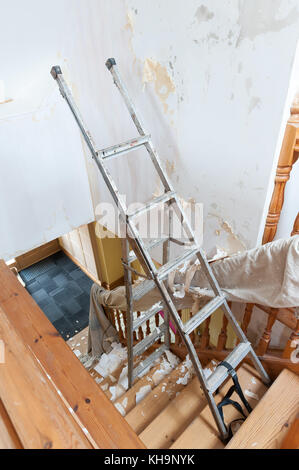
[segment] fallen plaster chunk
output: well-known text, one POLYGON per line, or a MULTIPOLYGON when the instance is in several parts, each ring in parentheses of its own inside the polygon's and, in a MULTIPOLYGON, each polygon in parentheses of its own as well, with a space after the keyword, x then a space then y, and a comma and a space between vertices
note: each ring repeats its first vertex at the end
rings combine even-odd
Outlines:
POLYGON ((99 377, 96 377, 95 380, 97 384, 99 384, 105 379, 101 377, 102 378, 99 377))
POLYGON ((81 356, 81 351, 77 350, 75 350, 73 351, 76 356, 79 357, 81 356))
POLYGON ((253 392, 249 390, 246 389, 244 393, 249 397, 258 401, 259 400, 259 396, 253 392))
POLYGON ((111 386, 109 389, 111 396, 110 400, 113 402, 117 399, 121 397, 125 391, 123 387, 121 385, 117 384, 116 386, 111 386))
POLYGON ((140 389, 136 394, 136 405, 146 397, 151 391, 152 390, 150 385, 148 385, 140 388, 140 389))
POLYGON ((121 385, 126 391, 128 388, 128 366, 125 366, 122 371, 119 377, 118 384, 121 385))
POLYGON ((205 368, 204 371, 205 378, 207 379, 211 376, 212 372, 209 368, 205 368))
POLYGON ((173 368, 177 366, 179 364, 179 360, 177 356, 170 351, 168 349, 165 353, 168 361, 173 368))
POLYGON ((128 398, 127 397, 123 400, 122 405, 126 410, 128 403, 128 398))
POLYGON ((107 391, 108 389, 108 384, 105 384, 101 386, 101 387, 103 391, 107 391))
POLYGON ((115 406, 120 413, 123 417, 126 415, 125 409, 123 407, 120 403, 116 403, 115 406))
POLYGON ((127 354, 126 349, 119 343, 114 342, 111 346, 112 346, 112 351, 109 353, 103 353, 98 363, 94 369, 103 377, 105 378, 115 371, 119 366, 126 358, 127 354))
POLYGON ((176 284, 173 287, 173 297, 177 298, 178 299, 182 299, 184 298, 186 294, 184 285, 176 284))
POLYGON ((254 385, 255 384, 257 383, 255 378, 253 377, 252 376, 251 381, 254 385))
POLYGON ((158 370, 156 370, 152 377, 152 379, 155 385, 157 385, 178 365, 179 361, 177 357, 169 351, 166 352, 167 359, 163 358, 163 359, 158 370), (168 357, 167 355, 168 352, 168 357))

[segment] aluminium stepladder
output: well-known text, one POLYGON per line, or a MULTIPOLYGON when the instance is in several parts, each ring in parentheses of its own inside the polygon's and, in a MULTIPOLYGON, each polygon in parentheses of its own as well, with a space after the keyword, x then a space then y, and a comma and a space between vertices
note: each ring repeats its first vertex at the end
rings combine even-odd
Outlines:
POLYGON ((147 134, 119 73, 114 59, 108 59, 106 66, 111 73, 115 83, 123 98, 133 121, 139 133, 139 137, 123 143, 98 151, 84 123, 59 66, 54 66, 50 73, 57 82, 61 93, 67 102, 82 133, 85 141, 97 166, 101 173, 118 209, 126 231, 126 237, 122 241, 127 303, 128 382, 130 388, 135 380, 143 372, 170 347, 169 318, 173 321, 187 348, 194 368, 223 440, 227 439, 228 431, 216 405, 214 394, 229 375, 228 369, 220 364, 208 379, 205 377, 203 369, 190 336, 193 331, 207 319, 220 307, 226 316, 240 342, 227 357, 225 361, 235 369, 248 354, 265 383, 269 384, 270 380, 261 363, 233 315, 202 250, 196 241, 194 233, 171 183, 161 164, 152 142, 151 136, 147 134), (147 151, 164 187, 165 193, 161 196, 157 197, 134 212, 129 212, 109 172, 105 166, 106 161, 144 146, 147 151), (167 284, 168 275, 180 266, 195 257, 197 257, 215 295, 200 311, 184 324, 179 315, 170 295, 167 284), (171 242, 182 246, 182 242, 171 237, 155 240, 149 244, 145 244, 140 235, 134 220, 143 213, 147 213, 163 203, 167 209, 171 204, 183 227, 189 241, 185 245, 189 246, 182 255, 169 262, 169 249, 171 242), (161 310, 161 306, 151 308, 142 316, 134 320, 133 314, 134 302, 139 300, 155 288, 159 291, 164 307, 164 323, 156 331, 134 346, 133 341, 133 332, 161 310), (164 343, 134 369, 133 361, 135 356, 139 356, 159 340, 164 335, 164 343), (132 275, 135 271, 130 264, 137 259, 139 261, 146 275, 142 282, 133 287, 132 275), (163 244, 163 266, 157 268, 150 254, 150 249, 163 244), (131 245, 134 255, 129 252, 131 245))

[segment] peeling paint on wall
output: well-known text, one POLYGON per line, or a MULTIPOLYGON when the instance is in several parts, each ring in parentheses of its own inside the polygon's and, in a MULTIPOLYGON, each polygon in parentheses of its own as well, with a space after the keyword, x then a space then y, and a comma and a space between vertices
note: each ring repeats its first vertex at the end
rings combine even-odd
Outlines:
POLYGON ((126 29, 128 29, 132 32, 134 32, 135 22, 135 17, 136 13, 131 10, 127 12, 127 20, 126 29))
POLYGON ((163 105, 164 111, 166 114, 168 110, 168 105, 166 102, 170 94, 175 92, 176 88, 174 83, 168 72, 167 67, 163 66, 158 62, 152 59, 147 58, 144 63, 143 76, 142 81, 144 85, 150 82, 154 82, 155 86, 155 91, 163 105))
POLYGON ((299 12, 297 7, 293 7, 284 17, 280 18, 277 15, 281 7, 284 2, 281 0, 251 0, 249 1, 239 0, 239 18, 238 22, 241 28, 237 44, 237 48, 244 39, 254 40, 256 36, 270 32, 277 32, 295 23, 299 17, 299 12))
POLYGON ((210 218, 218 219, 218 226, 215 227, 214 233, 219 239, 216 246, 214 248, 209 254, 209 256, 214 256, 217 250, 225 251, 228 255, 232 255, 238 253, 246 251, 247 249, 246 245, 240 239, 234 231, 229 222, 225 221, 221 216, 215 214, 209 213, 208 216, 210 218))

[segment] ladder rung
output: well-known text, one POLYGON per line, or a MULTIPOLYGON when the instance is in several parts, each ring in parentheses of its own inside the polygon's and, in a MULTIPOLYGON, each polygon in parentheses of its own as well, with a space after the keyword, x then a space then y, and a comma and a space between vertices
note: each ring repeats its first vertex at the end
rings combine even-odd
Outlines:
MULTIPOLYGON (((225 360, 227 362, 234 368, 238 366, 251 349, 251 344, 248 342, 241 342, 227 357, 225 360)), ((207 382, 207 389, 213 394, 226 379, 229 375, 227 368, 219 365, 209 378, 207 382)))
POLYGON ((113 158, 122 154, 125 154, 133 150, 135 150, 148 142, 150 138, 150 135, 146 135, 148 136, 143 136, 132 139, 123 143, 115 145, 99 151, 97 151, 98 156, 105 160, 112 158, 113 158))
POLYGON ((203 308, 184 325, 184 333, 188 335, 192 332, 199 326, 217 310, 224 302, 226 297, 218 296, 212 300, 207 303, 203 308))
POLYGON ((134 369, 133 374, 133 381, 147 369, 153 363, 168 349, 166 345, 163 345, 160 347, 143 361, 134 369))
MULTIPOLYGON (((145 246, 148 251, 149 251, 154 248, 162 244, 168 240, 167 236, 166 238, 158 239, 156 239, 151 242, 145 246)), ((137 259, 137 257, 135 253, 133 254, 135 255, 131 255, 128 259, 128 263, 131 263, 137 259)))
POLYGON ((159 339, 164 335, 167 328, 165 324, 160 325, 162 326, 156 327, 156 328, 155 332, 148 336, 143 340, 136 344, 133 348, 133 357, 138 356, 142 354, 148 349, 159 339))
POLYGON ((200 248, 196 247, 191 250, 187 250, 184 254, 179 256, 173 260, 167 263, 159 269, 157 276, 161 280, 167 277, 169 273, 176 269, 184 263, 191 259, 192 257, 196 255, 199 249, 200 248))
POLYGON ((170 191, 154 199, 142 207, 131 213, 126 214, 130 218, 136 217, 152 209, 162 203, 166 203, 172 199, 177 195, 174 191, 170 191))
POLYGON ((133 331, 135 331, 143 324, 152 317, 163 309, 162 305, 160 302, 160 306, 156 306, 145 312, 133 322, 133 331))
POLYGON ((156 286, 155 282, 152 280, 146 280, 139 283, 135 286, 133 286, 132 291, 132 296, 134 301, 138 301, 139 300, 143 297, 149 292, 155 288, 156 286))

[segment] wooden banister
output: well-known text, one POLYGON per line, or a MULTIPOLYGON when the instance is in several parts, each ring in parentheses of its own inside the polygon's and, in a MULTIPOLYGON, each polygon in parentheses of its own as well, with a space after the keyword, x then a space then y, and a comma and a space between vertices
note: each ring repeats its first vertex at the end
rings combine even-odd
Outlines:
POLYGON ((266 327, 264 332, 259 342, 257 349, 257 353, 259 356, 263 356, 267 351, 268 350, 271 339, 271 335, 272 329, 277 318, 278 310, 276 309, 271 309, 271 313, 269 314, 266 327))
POLYGON ((284 196, 286 184, 290 177, 290 173, 294 162, 294 149, 297 137, 297 127, 293 124, 288 123, 286 129, 283 143, 279 159, 275 181, 275 184, 273 193, 266 222, 263 239, 263 244, 271 242, 274 238, 277 231, 277 228, 284 200, 284 196))
POLYGON ((292 234, 292 236, 296 235, 299 235, 299 211, 295 220, 292 232, 291 236, 292 234))

